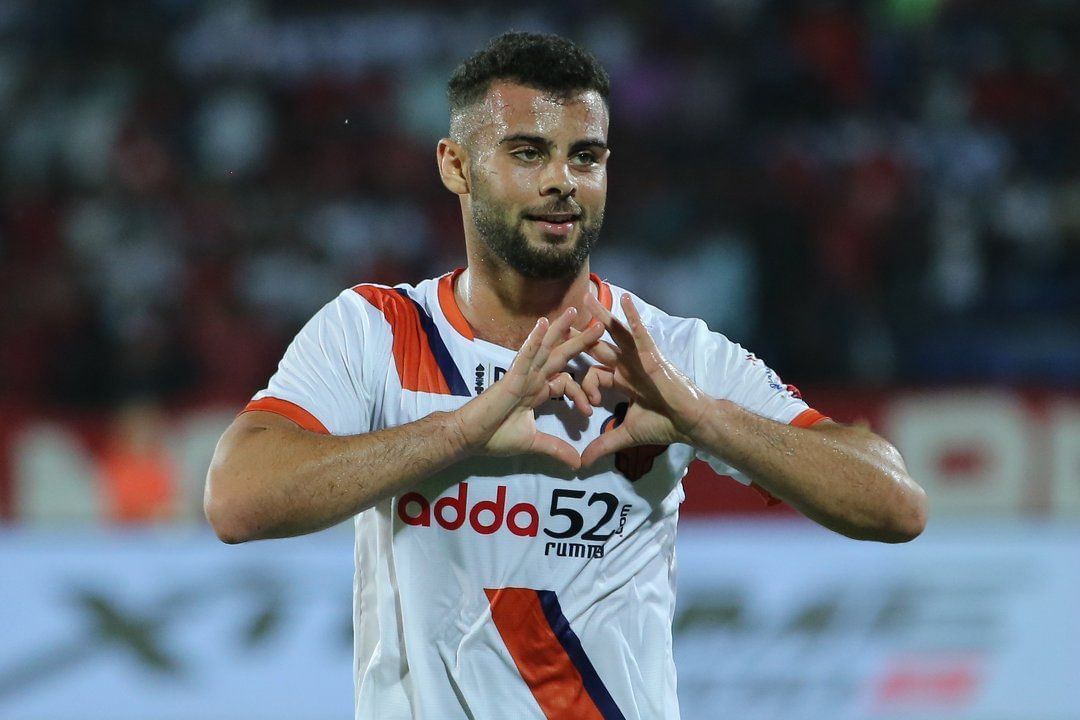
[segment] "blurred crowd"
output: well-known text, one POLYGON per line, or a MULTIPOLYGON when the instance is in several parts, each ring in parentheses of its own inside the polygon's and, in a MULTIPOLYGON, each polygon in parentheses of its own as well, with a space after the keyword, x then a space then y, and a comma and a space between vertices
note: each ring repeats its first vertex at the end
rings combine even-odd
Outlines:
POLYGON ((1078 385, 1080 370, 1080 5, 1067 0, 1016 2, 941 0, 819 1, 713 0, 609 5, 559 0, 510 10, 432 2, 363 3, 154 0, 111 2, 7 0, 0 13, 0 400, 63 408, 112 407, 137 397, 179 403, 214 400, 239 404, 264 384, 288 340, 318 307, 355 282, 414 282, 464 264, 459 205, 437 180, 433 149, 446 127, 445 82, 454 65, 498 33, 511 28, 563 33, 588 45, 608 67, 613 81, 609 207, 594 270, 672 312, 697 316, 765 358, 792 383, 894 385, 975 382, 1078 385))

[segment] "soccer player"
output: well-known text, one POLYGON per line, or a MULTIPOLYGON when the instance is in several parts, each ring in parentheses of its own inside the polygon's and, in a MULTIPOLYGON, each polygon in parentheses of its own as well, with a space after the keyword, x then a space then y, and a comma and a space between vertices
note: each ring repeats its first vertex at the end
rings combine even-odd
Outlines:
POLYGON ((758 358, 697 320, 674 317, 590 273, 589 256, 601 229, 607 184, 609 80, 593 56, 559 37, 510 32, 457 68, 449 82, 450 134, 438 143, 437 163, 442 183, 460 198, 468 267, 411 286, 356 285, 325 305, 297 335, 274 375, 223 435, 208 473, 206 516, 222 540, 231 543, 309 533, 355 518, 355 710, 357 719, 677 718, 678 712, 671 634, 674 599, 674 544, 682 478, 695 455, 793 506, 822 525, 853 538, 900 542, 917 537, 925 523, 925 499, 893 447, 869 431, 832 422, 810 407, 758 358))

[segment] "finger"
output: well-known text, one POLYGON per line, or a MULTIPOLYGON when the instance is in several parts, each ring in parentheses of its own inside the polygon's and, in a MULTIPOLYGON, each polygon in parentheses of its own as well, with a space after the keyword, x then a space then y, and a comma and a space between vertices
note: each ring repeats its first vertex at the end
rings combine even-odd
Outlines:
MULTIPOLYGON (((617 361, 618 355, 618 351, 616 347, 607 341, 599 340, 596 343, 585 348, 583 351, 592 357, 602 364, 607 365, 614 365, 617 361), (601 353, 598 358, 596 352, 601 353)), ((591 325, 598 325, 601 338, 606 330, 602 324, 594 318, 591 325)), ((583 332, 575 328, 571 327, 570 334, 572 338, 580 336, 583 332)))
POLYGON ((603 365, 614 366, 618 364, 619 360, 619 353, 616 347, 605 341, 598 341, 596 344, 585 350, 589 355, 603 365))
MULTIPOLYGON (((586 374, 582 384, 590 388, 605 389, 613 388, 633 399, 637 399, 641 394, 626 379, 620 370, 604 366, 593 366, 586 374)), ((599 392, 595 396, 599 398, 599 392)))
POLYGON ((595 319, 606 325, 611 320, 611 313, 599 300, 591 294, 586 294, 584 301, 585 307, 592 315, 595 319))
POLYGON ((586 416, 591 416, 593 409, 583 389, 573 378, 570 374, 564 372, 548 383, 550 393, 552 397, 569 396, 576 408, 586 416))
POLYGON ((613 373, 610 369, 600 366, 593 366, 587 371, 586 375, 581 384, 593 405, 598 406, 602 404, 602 397, 601 390, 612 387, 613 383, 613 373))
POLYGON ((568 331, 577 313, 576 307, 569 307, 552 322, 543 337, 540 347, 533 360, 532 367, 541 367, 545 366, 552 349, 564 341, 567 336, 568 331))
POLYGON ((656 346, 652 338, 644 324, 629 294, 625 293, 621 296, 620 303, 629 324, 630 330, 637 346, 641 351, 650 352, 655 351, 656 346))
POLYGON ((571 359, 575 358, 590 347, 595 345, 604 332, 604 327, 598 323, 594 323, 585 330, 554 348, 544 365, 546 373, 551 374, 561 371, 571 359))
POLYGON ((530 367, 533 363, 534 359, 540 348, 542 340, 548 328, 548 320, 543 317, 539 318, 522 345, 510 368, 511 371, 522 369, 519 363, 523 364, 524 368, 530 367))
POLYGON ((542 347, 550 350, 558 345, 566 339, 578 312, 575 307, 568 307, 551 322, 548 332, 545 334, 542 347))
POLYGON ((575 448, 565 441, 549 434, 536 432, 533 437, 529 452, 549 456, 576 470, 581 467, 581 457, 575 448))
POLYGON ((587 446, 581 456, 581 467, 589 467, 599 459, 605 456, 633 446, 635 443, 623 424, 600 435, 587 446))
POLYGON ((567 379, 573 382, 573 378, 566 372, 562 372, 554 376, 540 384, 533 398, 533 407, 538 406, 550 400, 561 399, 565 395, 565 391, 567 379))
POLYGON ((621 322, 601 303, 589 294, 586 298, 586 306, 596 319, 600 321, 608 331, 619 347, 625 349, 630 349, 634 347, 633 335, 625 325, 621 322))

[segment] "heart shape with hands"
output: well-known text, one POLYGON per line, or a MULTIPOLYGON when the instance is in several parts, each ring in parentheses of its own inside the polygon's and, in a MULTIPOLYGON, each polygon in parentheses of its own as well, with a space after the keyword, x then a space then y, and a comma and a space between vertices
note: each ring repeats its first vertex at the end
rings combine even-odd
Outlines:
POLYGON ((575 469, 591 465, 601 457, 638 445, 663 445, 677 442, 693 444, 694 432, 708 411, 710 398, 661 354, 628 294, 623 294, 619 300, 629 326, 620 321, 592 295, 585 296, 585 307, 594 317, 586 329, 580 331, 571 327, 578 310, 569 308, 553 321, 541 317, 526 338, 506 375, 454 413, 466 447, 477 454, 504 456, 528 453, 545 454, 575 469), (601 402, 601 390, 614 389, 628 397, 630 405, 622 422, 590 443, 581 454, 565 440, 537 430, 534 409, 553 397, 568 396, 578 411, 589 417, 601 402), (591 366, 580 384, 564 369, 570 360, 585 352, 599 364, 591 366), (614 342, 601 340, 606 330, 614 342))

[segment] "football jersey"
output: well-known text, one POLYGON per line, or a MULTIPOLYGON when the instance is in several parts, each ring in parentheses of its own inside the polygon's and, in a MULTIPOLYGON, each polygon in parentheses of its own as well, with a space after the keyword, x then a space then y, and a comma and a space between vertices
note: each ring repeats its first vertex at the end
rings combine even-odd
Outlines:
MULTIPOLYGON (((684 476, 696 452, 688 445, 632 447, 577 472, 545 456, 474 457, 453 465, 355 516, 354 666, 356 718, 380 720, 639 719, 678 718, 671 629, 675 602, 675 534, 684 476)), ((315 432, 351 435, 402 425, 437 411, 454 411, 497 381, 509 368, 517 351, 475 337, 455 301, 453 285, 460 271, 411 286, 357 285, 323 307, 295 337, 266 389, 258 392, 245 409, 276 412, 315 432)), ((698 320, 670 316, 634 297, 634 302, 662 353, 706 392, 776 421, 808 426, 822 418, 760 360, 698 320)), ((589 418, 576 411, 567 398, 551 400, 535 409, 537 429, 564 439, 580 452, 600 434, 621 422, 628 399, 611 390, 589 418)), ((612 297, 625 292, 592 276, 598 297, 623 323, 626 319, 612 297)), ((566 368, 580 382, 593 360, 582 354, 566 368)), ((703 456, 719 473, 733 473, 720 459, 703 456)))

